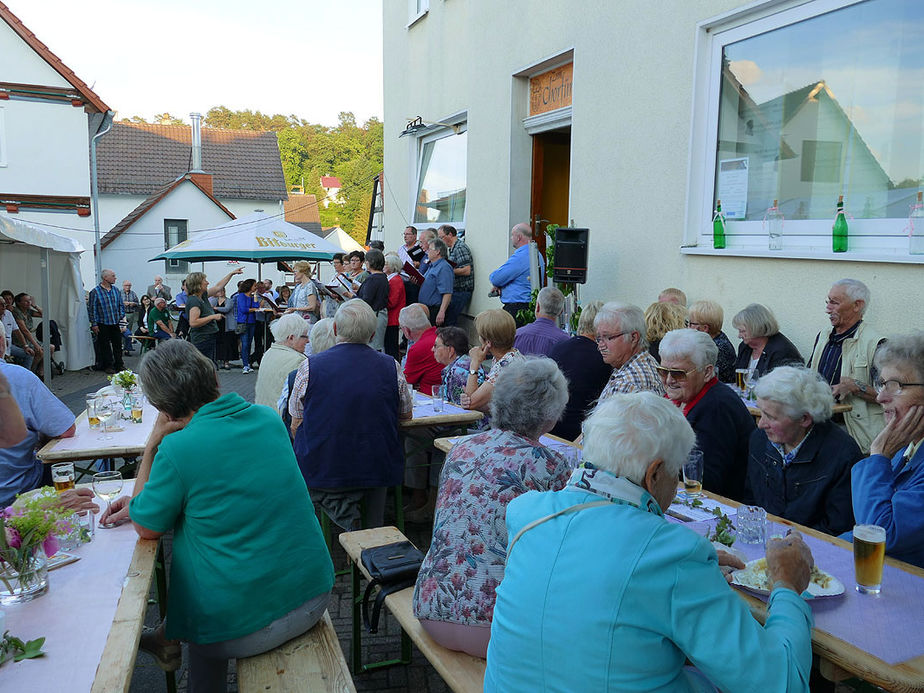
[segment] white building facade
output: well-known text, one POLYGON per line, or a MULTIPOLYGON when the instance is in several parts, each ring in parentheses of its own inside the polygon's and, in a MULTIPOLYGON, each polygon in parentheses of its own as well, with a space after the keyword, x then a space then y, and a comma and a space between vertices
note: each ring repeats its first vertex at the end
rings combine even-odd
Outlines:
MULTIPOLYGON (((869 320, 886 334, 921 328, 920 316, 908 321, 908 307, 924 300, 923 256, 909 253, 909 217, 924 175, 924 93, 919 87, 924 58, 915 35, 924 25, 924 7, 915 0, 767 0, 744 5, 733 0, 663 3, 594 0, 496 3, 433 0, 384 3, 385 181, 386 247, 398 246, 406 223, 422 228, 448 222, 462 229, 475 261, 476 289, 468 314, 501 305, 489 296, 488 274, 508 258, 510 226, 521 221, 543 230, 548 222, 590 228, 588 282, 580 288, 581 300, 620 300, 647 307, 666 286, 683 288, 689 300, 712 299, 724 306, 726 331, 735 342, 731 316, 754 301, 774 310, 784 331, 807 358, 818 330, 827 325, 824 300, 831 283, 846 276, 861 279, 872 289, 869 320), (850 235, 847 253, 832 253, 831 224, 839 194, 846 199, 850 235), (782 249, 769 250, 766 216, 775 199, 784 216, 782 249), (720 198, 726 211, 727 248, 713 248, 713 209, 720 198), (409 118, 418 116, 425 126, 401 136, 409 118)), ((912 233, 924 233, 924 218, 912 233)))

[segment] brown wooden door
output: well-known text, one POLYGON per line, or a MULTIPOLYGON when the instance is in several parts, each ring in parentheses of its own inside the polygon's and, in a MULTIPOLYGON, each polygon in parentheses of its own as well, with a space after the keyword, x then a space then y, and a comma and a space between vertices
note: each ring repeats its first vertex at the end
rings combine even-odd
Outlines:
POLYGON ((553 223, 563 226, 568 226, 570 170, 570 156, 571 134, 569 129, 545 132, 533 136, 533 152, 531 214, 530 221, 532 225, 535 239, 541 251, 545 252, 545 231, 548 224, 553 223))

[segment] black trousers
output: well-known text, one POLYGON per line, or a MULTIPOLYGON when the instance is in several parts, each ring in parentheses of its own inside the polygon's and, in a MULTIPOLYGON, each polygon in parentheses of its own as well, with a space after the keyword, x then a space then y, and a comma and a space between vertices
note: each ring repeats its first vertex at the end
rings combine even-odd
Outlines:
POLYGON ((399 342, 400 328, 396 325, 386 326, 386 329, 384 339, 384 352, 388 355, 393 357, 396 361, 400 362, 401 360, 399 348, 399 342))
POLYGON ((522 327, 525 323, 517 318, 517 312, 521 310, 529 310, 529 303, 522 302, 524 303, 503 303, 503 309, 511 315, 515 319, 517 327, 522 327))
POLYGON ((119 371, 124 369, 124 364, 122 356, 123 350, 123 343, 121 334, 118 325, 113 325, 99 324, 97 339, 99 365, 100 369, 114 368, 119 371))

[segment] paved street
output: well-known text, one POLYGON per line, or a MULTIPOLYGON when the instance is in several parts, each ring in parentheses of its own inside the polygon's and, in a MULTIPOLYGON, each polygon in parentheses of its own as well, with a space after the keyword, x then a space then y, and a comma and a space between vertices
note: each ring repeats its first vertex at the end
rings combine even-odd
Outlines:
MULTIPOLYGON (((441 678, 420 653, 414 647, 412 663, 408 667, 397 666, 360 675, 354 678, 357 691, 379 691, 390 693, 405 691, 437 693, 448 690, 441 678)), ((69 373, 52 379, 51 390, 76 414, 83 410, 85 393, 96 391, 107 383, 107 375, 87 370, 69 373)), ((379 634, 364 636, 364 661, 393 658, 400 653, 400 626, 384 609, 379 634)), ((351 623, 350 592, 349 574, 337 578, 329 611, 340 640, 341 647, 349 663, 351 623)), ((144 652, 139 652, 130 688, 131 693, 153 693, 166 690, 165 677, 152 658, 144 652)), ((249 401, 253 401, 257 372, 244 376, 239 366, 228 371, 218 371, 222 394, 235 391, 249 401)), ((430 528, 422 525, 408 525, 408 537, 424 551, 430 542, 430 528)), ((347 558, 334 537, 333 560, 337 571, 347 566, 347 558)), ((157 607, 153 602, 155 594, 152 588, 146 621, 149 626, 158 623, 157 607)), ((186 669, 185 664, 177 673, 178 690, 186 691, 186 669)), ((139 356, 125 358, 126 367, 137 371, 139 356)), ((233 664, 229 674, 229 691, 237 691, 233 664)), ((393 523, 394 504, 390 502, 386 511, 386 523, 393 523)), ((170 541, 166 539, 167 559, 169 563, 170 541)))

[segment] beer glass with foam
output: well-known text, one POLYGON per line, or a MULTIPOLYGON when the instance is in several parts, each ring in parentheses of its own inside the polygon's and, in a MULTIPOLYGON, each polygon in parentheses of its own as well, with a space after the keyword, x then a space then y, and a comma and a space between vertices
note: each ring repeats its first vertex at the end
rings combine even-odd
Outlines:
POLYGON ((855 567, 856 585, 857 591, 863 594, 879 594, 881 587, 886 539, 885 529, 876 525, 855 525, 853 532, 853 543, 855 567))

